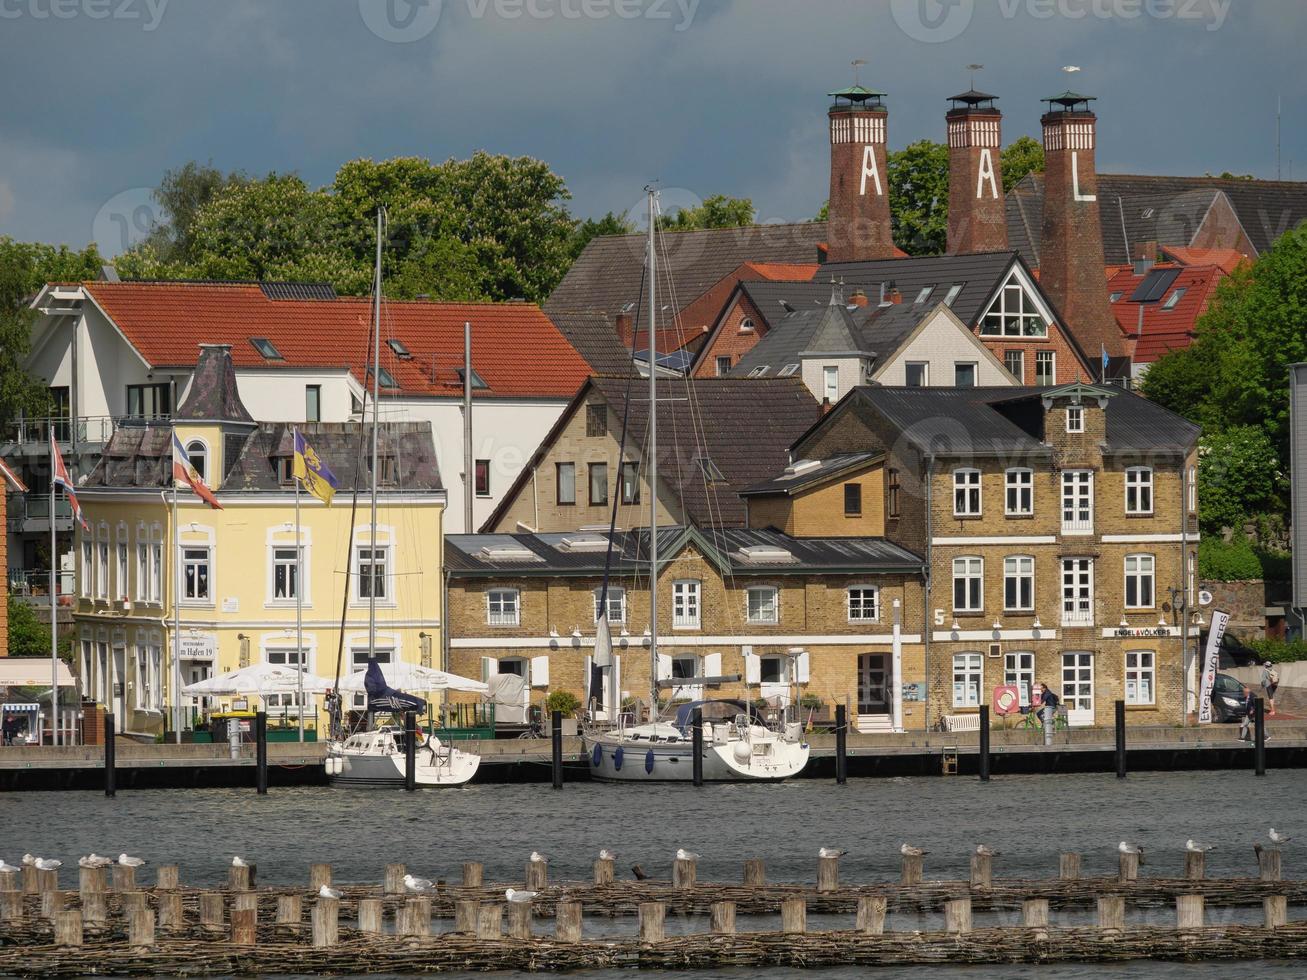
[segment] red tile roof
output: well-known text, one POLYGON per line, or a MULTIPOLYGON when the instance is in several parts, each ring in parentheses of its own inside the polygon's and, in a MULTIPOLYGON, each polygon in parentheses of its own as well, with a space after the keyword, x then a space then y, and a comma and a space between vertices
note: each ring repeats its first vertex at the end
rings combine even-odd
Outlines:
MULTIPOLYGON (((1144 313, 1142 333, 1139 318, 1140 304, 1129 302, 1130 297, 1143 280, 1130 266, 1110 267, 1107 285, 1108 295, 1122 293, 1120 300, 1110 304, 1127 343, 1132 345, 1133 358, 1136 363, 1150 363, 1169 351, 1188 347, 1192 341, 1195 322, 1206 310, 1217 285, 1226 275, 1218 266, 1181 266, 1177 277, 1159 302, 1143 304, 1144 313), (1183 288, 1185 292, 1170 310, 1164 306, 1175 289, 1183 288)), ((1153 269, 1176 268, 1174 263, 1158 263, 1153 269)))
POLYGON ((1250 257, 1234 249, 1224 248, 1208 248, 1165 246, 1163 250, 1166 256, 1178 264, 1186 266, 1211 265, 1219 267, 1225 274, 1230 275, 1242 264, 1252 261, 1250 257))
MULTIPOLYGON (((760 280, 777 281, 810 281, 821 266, 815 263, 782 263, 746 261, 722 277, 701 294, 685 304, 674 321, 669 311, 659 318, 658 349, 664 353, 681 349, 703 339, 710 330, 739 282, 760 280)), ((642 350, 645 345, 641 336, 636 343, 642 350)))
MULTIPOLYGON (((81 284, 147 362, 155 367, 195 365, 200 343, 230 343, 236 368, 319 368, 348 370, 361 383, 365 383, 372 301, 366 298, 306 300, 271 300, 257 284, 138 282, 113 283, 94 281, 81 284), (267 360, 250 343, 253 337, 267 338, 283 359, 267 360)), ((489 387, 475 392, 478 397, 535 397, 569 399, 591 373, 588 365, 537 306, 524 303, 465 303, 385 301, 382 307, 382 367, 394 377, 402 393, 409 396, 448 397, 461 395, 462 383, 455 369, 463 364, 463 324, 472 323, 473 368, 489 387), (403 359, 386 345, 389 339, 399 340, 412 356, 403 359)))

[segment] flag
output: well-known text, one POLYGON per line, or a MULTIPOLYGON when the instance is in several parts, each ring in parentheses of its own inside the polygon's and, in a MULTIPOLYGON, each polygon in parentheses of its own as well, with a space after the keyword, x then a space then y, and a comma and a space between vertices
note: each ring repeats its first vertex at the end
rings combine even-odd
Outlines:
POLYGON ((90 529, 79 504, 65 464, 59 451, 55 438, 54 426, 50 428, 50 445, 52 472, 52 485, 65 491, 73 517, 78 521, 85 531, 90 529))
POLYGON ((4 460, 0 458, 0 480, 9 482, 13 489, 18 492, 26 493, 29 489, 15 471, 5 464, 4 460))
POLYGON ((1104 346, 1100 344, 1101 353, 1102 375, 1101 380, 1105 381, 1109 366, 1109 356, 1104 346))
POLYGON ((338 485, 338 481, 313 448, 309 446, 300 432, 295 430, 294 441, 293 475, 302 482, 307 491, 328 505, 332 502, 333 495, 338 485))
POLYGON ((213 509, 223 509, 194 466, 174 430, 172 439, 173 447, 173 479, 175 484, 179 481, 187 486, 213 509))

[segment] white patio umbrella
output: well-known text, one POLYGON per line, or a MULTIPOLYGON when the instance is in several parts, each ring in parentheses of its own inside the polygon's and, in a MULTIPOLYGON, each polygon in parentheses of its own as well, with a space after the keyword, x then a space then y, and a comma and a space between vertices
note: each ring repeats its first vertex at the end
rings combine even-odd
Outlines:
MULTIPOLYGON (((400 691, 423 692, 447 690, 474 693, 486 693, 489 689, 487 684, 458 675, 432 668, 402 662, 393 664, 379 664, 381 671, 388 685, 400 691)), ((366 668, 340 680, 341 691, 365 691, 366 668)))
POLYGON ((301 689, 308 694, 322 694, 332 687, 332 681, 307 673, 300 675, 294 667, 261 663, 202 680, 182 688, 182 694, 189 696, 262 695, 295 693, 301 689))

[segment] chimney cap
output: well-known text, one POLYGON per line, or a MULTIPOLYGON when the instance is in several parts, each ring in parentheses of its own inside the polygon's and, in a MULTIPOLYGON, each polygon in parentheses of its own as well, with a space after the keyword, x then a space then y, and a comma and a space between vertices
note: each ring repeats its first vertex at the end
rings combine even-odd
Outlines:
POLYGON ((949 101, 955 103, 955 109, 964 106, 971 108, 980 107, 982 103, 987 102, 991 104, 983 108, 997 109, 992 104, 998 96, 978 91, 974 87, 965 92, 948 97, 949 101))
POLYGON ((855 84, 827 94, 836 100, 836 107, 843 109, 879 109, 884 108, 882 99, 888 93, 869 89, 859 84, 855 84), (847 104, 841 105, 840 99, 847 100, 847 104))
POLYGON ((1059 111, 1054 106, 1060 107, 1060 111, 1067 112, 1090 112, 1089 102, 1096 101, 1098 97, 1083 95, 1067 90, 1060 94, 1042 99, 1040 100, 1049 103, 1049 112, 1059 111))

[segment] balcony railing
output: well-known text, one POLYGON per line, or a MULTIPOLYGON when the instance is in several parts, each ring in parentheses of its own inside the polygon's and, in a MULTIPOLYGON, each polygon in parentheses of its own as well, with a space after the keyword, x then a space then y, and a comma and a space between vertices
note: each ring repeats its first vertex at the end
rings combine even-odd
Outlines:
POLYGON ((99 447, 106 443, 115 431, 122 426, 143 425, 149 422, 167 421, 169 416, 79 416, 74 418, 54 417, 19 419, 7 425, 0 433, 0 445, 14 444, 25 454, 43 454, 48 446, 51 428, 62 450, 76 445, 79 449, 99 447))
POLYGON ((1093 622, 1093 604, 1091 599, 1063 599, 1061 622, 1064 627, 1092 626, 1093 622))

